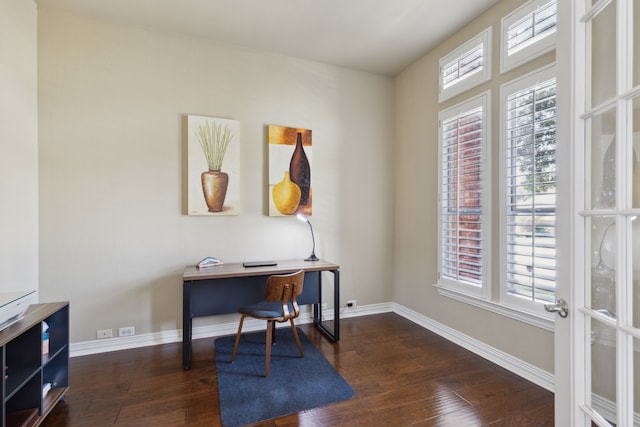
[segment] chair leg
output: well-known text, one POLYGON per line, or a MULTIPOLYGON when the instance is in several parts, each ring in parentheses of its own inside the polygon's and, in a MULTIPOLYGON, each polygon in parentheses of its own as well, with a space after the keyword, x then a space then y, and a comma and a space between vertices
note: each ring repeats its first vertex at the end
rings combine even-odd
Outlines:
POLYGON ((231 363, 233 363, 235 359, 236 353, 240 338, 243 325, 243 322, 245 318, 245 315, 242 315, 240 320, 236 338, 231 358, 231 363))
POLYGON ((271 350, 273 335, 274 321, 267 321, 266 343, 265 354, 265 377, 268 377, 270 372, 270 364, 271 350))
POLYGON ((296 327, 295 326, 293 319, 290 319, 291 326, 296 343, 300 353, 301 357, 304 357, 303 348, 302 350, 301 342, 300 342, 296 327))

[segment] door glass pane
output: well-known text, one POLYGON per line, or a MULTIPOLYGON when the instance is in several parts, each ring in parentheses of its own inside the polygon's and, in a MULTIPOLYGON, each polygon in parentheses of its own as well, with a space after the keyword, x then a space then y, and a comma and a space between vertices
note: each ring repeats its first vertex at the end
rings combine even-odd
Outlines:
POLYGON ((592 44, 591 55, 591 106, 593 107, 613 98, 616 93, 616 32, 612 29, 616 29, 616 15, 615 10, 616 2, 612 1, 607 7, 594 17, 591 23, 591 40, 592 44))
POLYGON ((610 317, 615 317, 616 309, 615 303, 616 277, 616 251, 617 245, 615 216, 604 216, 602 217, 593 217, 591 221, 591 304, 591 308, 610 317))
POLYGON ((616 205, 616 149, 615 130, 616 116, 615 109, 611 109, 593 117, 589 121, 590 147, 590 163, 589 167, 591 172, 590 176, 591 182, 589 186, 591 194, 589 198, 592 209, 613 209, 616 205))
POLYGON ((632 275, 633 279, 631 292, 632 298, 632 323, 635 328, 640 328, 640 218, 636 217, 632 218, 631 224, 632 230, 632 275))
POLYGON ((591 324, 591 408, 610 423, 616 423, 616 335, 615 329, 597 320, 592 319, 591 324))
MULTIPOLYGON (((633 120, 632 126, 633 130, 632 142, 633 150, 632 156, 633 160, 633 177, 631 185, 632 189, 632 204, 633 208, 640 208, 640 97, 635 97, 633 100, 632 114, 633 120)), ((636 9, 640 10, 640 2, 636 9)))
MULTIPOLYGON (((635 338, 633 341, 633 365, 634 379, 633 384, 634 402, 633 406, 634 410, 634 414, 640 414, 640 339, 635 338)), ((635 421, 634 425, 638 425, 638 418, 634 416, 635 421)))
POLYGON ((640 84, 640 4, 637 4, 637 2, 633 2, 633 30, 634 28, 633 35, 633 85, 636 86, 640 84))

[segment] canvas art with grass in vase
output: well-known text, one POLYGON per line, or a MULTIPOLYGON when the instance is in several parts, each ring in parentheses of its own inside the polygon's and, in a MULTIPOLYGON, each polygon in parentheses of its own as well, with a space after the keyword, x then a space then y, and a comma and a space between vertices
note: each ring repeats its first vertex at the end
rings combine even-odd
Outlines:
POLYGON ((269 125, 268 130, 269 158, 269 216, 285 216, 301 214, 308 218, 312 215, 312 177, 311 168, 312 146, 312 132, 308 129, 269 125))
POLYGON ((239 215, 240 176, 239 122, 234 120, 201 116, 189 115, 187 119, 188 171, 188 215, 239 215))

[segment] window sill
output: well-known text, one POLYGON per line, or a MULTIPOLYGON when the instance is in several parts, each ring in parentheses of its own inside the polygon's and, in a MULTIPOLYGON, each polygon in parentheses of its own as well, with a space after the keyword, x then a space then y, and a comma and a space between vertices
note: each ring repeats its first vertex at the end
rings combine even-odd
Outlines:
POLYGON ((555 330, 553 318, 549 318, 542 315, 538 315, 514 308, 503 305, 496 302, 483 299, 476 296, 468 295, 441 285, 436 284, 435 286, 438 290, 439 294, 492 312, 503 316, 508 317, 533 326, 552 332, 555 330))

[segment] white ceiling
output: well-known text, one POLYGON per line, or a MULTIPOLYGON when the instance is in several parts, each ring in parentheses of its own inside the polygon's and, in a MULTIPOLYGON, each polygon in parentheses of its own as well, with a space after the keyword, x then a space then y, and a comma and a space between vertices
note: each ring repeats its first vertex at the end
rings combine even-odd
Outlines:
POLYGON ((204 38, 245 48, 277 53, 385 75, 393 76, 434 47, 448 36, 499 0, 36 0, 40 7, 57 8, 126 25, 172 32, 204 38))

